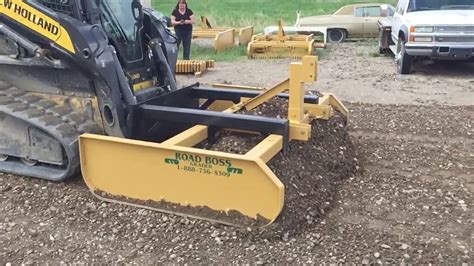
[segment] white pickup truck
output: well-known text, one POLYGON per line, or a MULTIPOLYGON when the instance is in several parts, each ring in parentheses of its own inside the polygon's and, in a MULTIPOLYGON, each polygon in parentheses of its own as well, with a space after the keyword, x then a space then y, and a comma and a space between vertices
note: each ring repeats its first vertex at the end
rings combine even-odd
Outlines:
POLYGON ((474 60, 474 0, 399 0, 393 17, 387 17, 379 20, 379 49, 381 53, 391 50, 395 56, 397 64, 397 72, 401 74, 409 74, 411 70, 414 58, 420 56, 436 59, 461 60, 474 60))

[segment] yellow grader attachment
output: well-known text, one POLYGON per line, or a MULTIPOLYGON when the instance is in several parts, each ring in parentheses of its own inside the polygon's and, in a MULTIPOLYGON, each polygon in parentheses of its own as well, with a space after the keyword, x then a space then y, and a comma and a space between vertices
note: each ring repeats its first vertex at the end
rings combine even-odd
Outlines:
MULTIPOLYGON (((347 117, 347 109, 331 94, 322 94, 313 102, 308 102, 303 83, 315 82, 317 74, 317 56, 306 56, 299 62, 290 64, 290 77, 269 89, 258 90, 240 89, 245 87, 223 88, 190 88, 190 95, 198 95, 199 101, 207 103, 208 110, 199 110, 180 108, 161 118, 165 119, 195 122, 193 126, 159 143, 104 136, 85 134, 80 137, 80 153, 82 173, 89 189, 98 197, 106 201, 119 203, 238 226, 248 226, 261 227, 271 224, 279 215, 284 205, 285 187, 279 179, 266 164, 270 160, 287 146, 290 141, 308 141, 311 135, 311 122, 315 119, 329 119, 336 110, 347 117), (215 131, 216 125, 222 129, 242 130, 258 132, 271 132, 259 143, 244 154, 237 154, 207 150, 198 145, 210 137, 210 132, 215 131), (238 113, 256 108, 274 97, 287 97, 289 105, 287 119, 268 118, 238 113), (240 101, 236 103, 233 96, 238 96, 240 101), (207 101, 211 98, 218 101, 207 101)), ((168 112, 170 107, 154 107, 142 106, 143 116, 152 111, 168 112)), ((183 90, 179 95, 184 101, 183 90)))
POLYGON ((213 45, 214 49, 218 52, 222 52, 226 49, 231 48, 235 45, 235 35, 238 34, 239 40, 239 45, 246 45, 250 42, 253 35, 253 26, 246 27, 242 28, 220 27, 212 27, 206 16, 201 16, 201 26, 193 29, 193 38, 195 39, 199 38, 204 39, 213 39, 213 45))
POLYGON ((254 59, 266 59, 289 58, 300 58, 306 55, 312 55, 315 47, 315 42, 312 35, 286 35, 283 26, 282 20, 278 20, 278 35, 254 35, 251 42, 248 44, 247 53, 248 57, 254 59))
POLYGON ((201 76, 207 69, 214 68, 215 66, 215 61, 213 60, 178 60, 176 66, 176 74, 193 74, 196 76, 201 76))

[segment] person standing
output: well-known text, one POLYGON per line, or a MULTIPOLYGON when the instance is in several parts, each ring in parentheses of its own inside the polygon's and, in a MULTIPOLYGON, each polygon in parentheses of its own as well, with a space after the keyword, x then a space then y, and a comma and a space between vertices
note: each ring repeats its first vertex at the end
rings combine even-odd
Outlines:
POLYGON ((177 39, 177 44, 178 50, 182 42, 183 46, 183 60, 190 60, 190 51, 191 47, 192 33, 193 25, 195 21, 194 15, 192 10, 188 8, 186 0, 179 0, 175 8, 172 13, 171 18, 171 22, 174 27, 177 39))

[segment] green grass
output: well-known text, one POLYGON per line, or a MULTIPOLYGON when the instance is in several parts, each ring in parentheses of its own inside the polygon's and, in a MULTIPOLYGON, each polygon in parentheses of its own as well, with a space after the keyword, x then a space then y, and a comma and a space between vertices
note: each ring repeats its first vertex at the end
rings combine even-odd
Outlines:
MULTIPOLYGON (((188 0, 189 7, 193 10, 197 19, 201 16, 207 16, 212 24, 219 26, 231 26, 240 27, 253 25, 257 31, 261 31, 265 27, 271 25, 276 25, 278 19, 282 18, 286 25, 293 25, 296 20, 296 10, 302 10, 302 16, 309 16, 326 14, 330 14, 346 4, 372 2, 395 3, 395 0, 370 0, 366 1, 358 0, 188 0)), ((155 9, 166 15, 170 15, 172 10, 176 4, 176 0, 152 0, 155 9)))
MULTIPOLYGON (((227 61, 234 61, 243 60, 247 59, 246 47, 242 46, 235 46, 230 49, 228 49, 224 52, 218 53, 211 47, 206 47, 195 44, 192 44, 191 49, 191 59, 196 60, 215 60, 216 62, 227 61)), ((331 50, 331 46, 328 46, 324 49, 316 49, 314 53, 320 57, 318 58, 323 58, 327 56, 331 50)), ((182 54, 183 52, 181 48, 179 52, 179 58, 177 59, 182 59, 182 54)))
MULTIPOLYGON (((359 0, 188 0, 189 7, 193 10, 198 21, 200 16, 207 16, 212 25, 221 26, 243 27, 253 25, 256 32, 261 32, 266 26, 275 25, 280 18, 284 20, 285 25, 293 25, 296 20, 296 10, 302 10, 302 16, 309 16, 327 14, 331 14, 344 5, 355 3, 377 2, 384 3, 390 3, 394 4, 396 0, 369 0, 365 1, 359 0)), ((246 58, 246 51, 244 47, 236 47, 223 53, 216 53, 210 48, 198 46, 193 43, 191 54, 192 59, 213 59, 217 61, 232 61, 246 58)), ((169 16, 177 1, 175 0, 152 0, 155 9, 161 12, 165 15, 169 16)))
MULTIPOLYGON (((198 59, 206 60, 211 59, 209 60, 222 61, 234 61, 246 58, 246 47, 240 46, 236 46, 221 53, 217 53, 212 47, 207 47, 198 45, 193 43, 191 47, 191 59, 200 60, 198 59)), ((179 59, 182 59, 182 49, 180 49, 179 54, 179 59)))

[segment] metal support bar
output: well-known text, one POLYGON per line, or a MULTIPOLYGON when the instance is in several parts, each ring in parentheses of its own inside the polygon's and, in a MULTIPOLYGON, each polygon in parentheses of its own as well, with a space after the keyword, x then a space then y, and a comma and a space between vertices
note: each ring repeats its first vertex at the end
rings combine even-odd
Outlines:
POLYGON ((246 153, 247 156, 251 157, 258 158, 265 162, 265 163, 269 161, 279 152, 280 152, 283 146, 283 140, 282 136, 276 135, 270 135, 256 146, 246 153))
MULTIPOLYGON (((172 91, 149 100, 144 104, 161 105, 166 106, 170 106, 185 107, 185 106, 181 104, 185 104, 188 101, 193 98, 197 98, 191 95, 192 86, 187 86, 189 87, 180 88, 182 89, 172 91)), ((195 86, 197 85, 192 85, 195 86)))
POLYGON ((317 75, 317 56, 305 56, 301 62, 293 63, 290 66, 290 96, 288 112, 288 119, 291 125, 290 134, 290 139, 304 140, 304 141, 308 140, 311 134, 311 126, 309 123, 309 117, 305 112, 304 99, 305 95, 304 82, 315 82, 317 75))
POLYGON ((249 131, 254 132, 259 132, 263 134, 275 134, 282 135, 284 140, 284 146, 287 147, 289 140, 289 123, 287 120, 240 114, 236 114, 225 112, 219 112, 193 109, 161 106, 147 105, 143 105, 138 108, 141 116, 141 117, 158 121, 177 122, 188 124, 203 125, 216 127, 249 131))
POLYGON ((50 61, 46 59, 40 59, 36 57, 28 58, 23 58, 13 59, 12 57, 5 55, 0 55, 0 64, 12 65, 27 66, 32 66, 49 67, 59 69, 65 69, 65 67, 60 60, 54 60, 50 61))
POLYGON ((316 80, 317 70, 317 57, 313 56, 307 56, 303 58, 302 62, 291 63, 290 68, 290 97, 288 114, 288 118, 290 122, 297 123, 302 123, 304 119, 304 97, 305 93, 304 84, 306 82, 313 82, 316 80))
POLYGON ((26 38, 25 38, 9 27, 2 23, 0 23, 0 33, 1 33, 10 39, 20 44, 20 46, 27 50, 30 56, 35 56, 37 51, 41 48, 40 47, 26 38))
POLYGON ((206 102, 204 102, 200 107, 199 105, 199 109, 203 110, 207 110, 215 101, 214 99, 207 99, 206 102))
POLYGON ((320 97, 318 100, 318 104, 321 105, 328 105, 337 110, 344 116, 348 119, 349 117, 349 112, 347 108, 331 93, 323 93, 323 97, 320 97))
POLYGON ((251 110, 255 108, 265 102, 271 99, 280 93, 288 89, 290 83, 289 79, 287 79, 275 86, 269 89, 267 89, 263 91, 257 96, 249 100, 244 103, 246 110, 251 110))
POLYGON ((206 126, 199 125, 191 128, 169 139, 162 143, 163 144, 171 146, 179 146, 192 147, 196 145, 206 139, 208 135, 208 127, 206 126))
POLYGON ((222 88, 237 89, 254 90, 262 90, 266 88, 262 87, 254 86, 241 85, 227 84, 219 83, 215 83, 211 85, 214 88, 222 88))
MULTIPOLYGON (((239 89, 227 89, 209 88, 205 88, 193 87, 191 91, 191 95, 196 98, 209 99, 221 100, 232 101, 236 103, 240 101, 241 98, 252 98, 258 96, 261 92, 261 90, 239 89)), ((314 95, 305 95, 304 100, 305 103, 311 103, 315 104, 318 103, 318 96, 314 95)), ((289 98, 289 94, 285 93, 280 93, 275 96, 277 97, 287 99, 289 98)))

